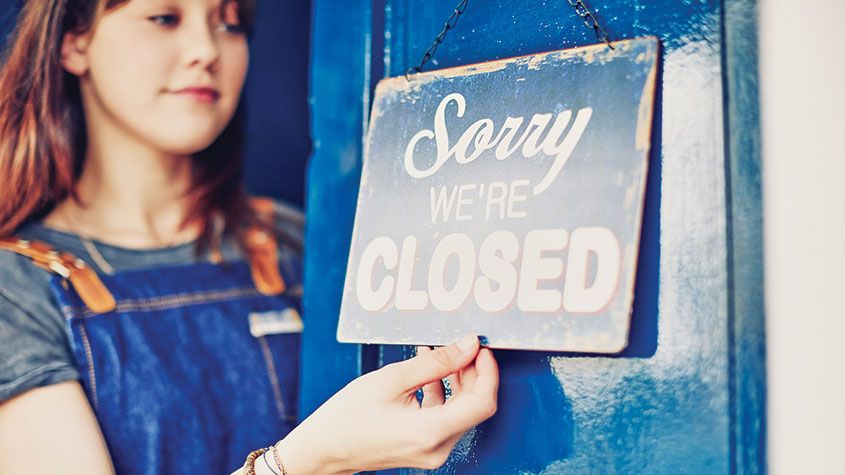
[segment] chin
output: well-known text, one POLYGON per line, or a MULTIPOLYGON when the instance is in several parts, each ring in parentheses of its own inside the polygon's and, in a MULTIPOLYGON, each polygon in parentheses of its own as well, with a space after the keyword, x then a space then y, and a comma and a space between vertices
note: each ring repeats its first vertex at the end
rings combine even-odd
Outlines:
POLYGON ((207 148, 215 141, 222 131, 216 127, 212 129, 198 130, 197 129, 189 130, 174 128, 169 130, 168 133, 154 139, 154 142, 160 149, 172 154, 181 155, 190 155, 201 151, 207 148))

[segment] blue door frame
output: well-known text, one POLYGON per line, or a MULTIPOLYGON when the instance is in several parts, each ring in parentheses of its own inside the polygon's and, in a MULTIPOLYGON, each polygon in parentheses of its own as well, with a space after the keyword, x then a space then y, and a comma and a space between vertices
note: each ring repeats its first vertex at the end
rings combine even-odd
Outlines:
MULTIPOLYGON (((497 350, 502 375, 498 415, 467 435, 439 473, 765 473, 765 391, 759 131, 757 96, 755 3, 751 0, 592 0, 590 4, 613 38, 659 36, 662 49, 630 347, 618 357, 497 350)), ((456 0, 315 0, 313 10, 310 94, 314 152, 308 168, 304 342, 301 409, 303 417, 361 372, 410 356, 410 348, 338 344, 335 335, 360 173, 362 144, 373 83, 383 75, 397 76, 416 63, 453 8, 456 0)), ((474 0, 438 51, 432 69, 594 43, 595 39, 564 0, 474 0)))

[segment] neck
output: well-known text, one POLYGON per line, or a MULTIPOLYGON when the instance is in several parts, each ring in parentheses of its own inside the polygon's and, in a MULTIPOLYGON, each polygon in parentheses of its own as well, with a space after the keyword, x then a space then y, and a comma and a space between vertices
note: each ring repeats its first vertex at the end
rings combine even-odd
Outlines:
POLYGON ((189 210, 185 197, 192 183, 191 157, 166 154, 127 142, 122 142, 116 147, 109 147, 108 155, 99 147, 89 147, 77 188, 79 202, 69 199, 60 204, 45 220, 46 224, 84 235, 111 244, 132 248, 155 248, 185 242, 195 238, 198 232, 198 225, 181 226, 189 210))

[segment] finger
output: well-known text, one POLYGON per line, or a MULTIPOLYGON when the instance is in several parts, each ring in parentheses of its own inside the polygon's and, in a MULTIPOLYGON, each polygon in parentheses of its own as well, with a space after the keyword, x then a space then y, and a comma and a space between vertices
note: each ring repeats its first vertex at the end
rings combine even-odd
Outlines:
POLYGON ((490 417, 495 413, 497 406, 498 374, 498 367, 490 349, 482 348, 475 361, 476 377, 474 383, 471 387, 465 383, 462 391, 448 404, 436 407, 426 408, 429 413, 425 416, 436 420, 438 424, 443 424, 443 429, 453 435, 460 434, 490 417))
POLYGON ((467 388, 471 388, 475 383, 477 376, 477 372, 475 366, 475 361, 459 372, 459 377, 460 383, 463 389, 467 388))
MULTIPOLYGON (((425 387, 422 388, 424 393, 427 391, 426 387, 430 386, 430 390, 435 393, 439 392, 441 396, 440 404, 444 402, 447 392, 450 398, 461 391, 461 375, 466 369, 448 375, 445 382, 437 381, 430 383, 425 387)), ((416 346, 417 351, 416 354, 418 355, 432 351, 433 349, 428 346, 416 346)), ((427 406, 424 403, 423 406, 427 406)))
POLYGON ((465 369, 461 371, 461 376, 460 376, 462 387, 466 388, 474 385, 477 375, 474 361, 472 364, 468 365, 465 369))
POLYGON ((393 384, 393 390, 400 392, 414 391, 425 384, 436 381, 464 368, 474 360, 479 351, 479 341, 475 335, 468 335, 456 343, 442 347, 407 360, 385 366, 382 370, 387 374, 386 380, 393 384))
MULTIPOLYGON (((427 384, 422 387, 423 397, 419 407, 430 407, 436 405, 440 405, 444 403, 444 389, 441 381, 437 380, 427 384)), ((417 346, 417 355, 428 353, 433 351, 430 347, 424 346, 417 346)))
POLYGON ((472 392, 485 397, 490 396, 496 399, 499 381, 498 366, 493 353, 489 348, 482 348, 479 352, 474 364, 475 372, 475 380, 472 388, 472 392))
POLYGON ((445 395, 444 397, 444 389, 441 381, 439 380, 427 384, 422 387, 423 397, 419 407, 430 407, 444 404, 445 395))

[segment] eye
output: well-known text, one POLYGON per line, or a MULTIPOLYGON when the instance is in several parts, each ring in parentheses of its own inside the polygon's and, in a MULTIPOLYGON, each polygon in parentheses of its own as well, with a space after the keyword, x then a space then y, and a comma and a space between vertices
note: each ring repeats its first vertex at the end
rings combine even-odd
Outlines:
POLYGON ((219 26, 220 31, 232 34, 239 35, 245 32, 243 26, 238 23, 221 23, 219 26))
POLYGON ((152 22, 158 25, 163 26, 174 26, 178 24, 179 20, 178 16, 173 14, 163 14, 161 15, 155 15, 147 18, 152 22))

